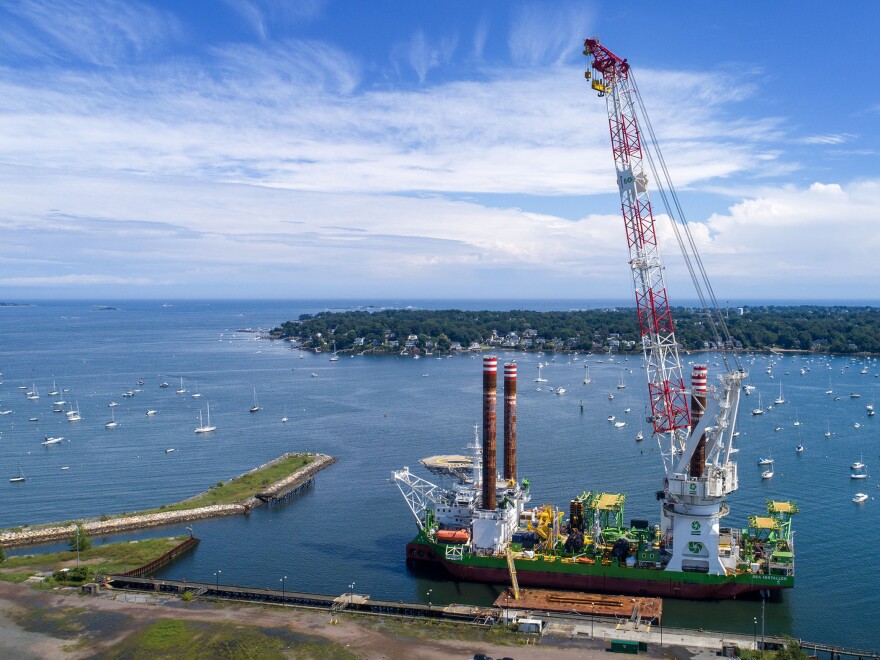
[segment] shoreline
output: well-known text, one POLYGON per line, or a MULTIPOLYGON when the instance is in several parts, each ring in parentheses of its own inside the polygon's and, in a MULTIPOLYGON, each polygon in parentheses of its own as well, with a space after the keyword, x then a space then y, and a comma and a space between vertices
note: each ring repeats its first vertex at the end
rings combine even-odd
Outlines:
MULTIPOLYGON (((78 524, 82 525, 84 531, 91 535, 101 535, 230 515, 248 514, 252 509, 267 503, 258 496, 269 492, 285 493, 302 486, 313 478, 319 471, 336 462, 336 458, 323 454, 308 454, 287 453, 233 478, 230 482, 266 469, 288 458, 300 456, 312 456, 313 460, 288 475, 239 502, 224 504, 216 504, 179 510, 121 515, 107 519, 93 518, 44 524, 12 530, 0 530, 0 547, 12 547, 38 544, 66 539, 75 532, 78 524)), ((198 499, 211 491, 206 491, 170 506, 175 506, 198 499)))

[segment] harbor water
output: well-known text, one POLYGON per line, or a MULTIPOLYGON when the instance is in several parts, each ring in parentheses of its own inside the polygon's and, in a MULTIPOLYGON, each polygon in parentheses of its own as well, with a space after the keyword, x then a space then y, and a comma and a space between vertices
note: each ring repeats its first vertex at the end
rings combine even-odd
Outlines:
MULTIPOLYGON (((0 307, 0 411, 15 411, 0 417, 0 526, 8 527, 139 510, 181 500, 288 451, 319 451, 339 458, 305 492, 283 505, 258 509, 250 515, 195 522, 194 533, 203 540, 196 551, 161 571, 164 577, 274 588, 330 594, 353 591, 384 599, 489 604, 501 590, 497 586, 455 583, 440 576, 413 572, 404 563, 404 547, 415 533, 415 521, 390 475, 405 464, 422 477, 437 480, 419 467, 419 459, 433 454, 464 453, 481 418, 481 364, 478 356, 340 355, 340 361, 260 338, 252 329, 269 328, 307 312, 354 306, 359 302, 109 302, 56 302, 0 307), (209 403, 214 433, 193 433, 209 403), (80 409, 82 420, 74 423, 53 408, 80 409), (44 437, 64 437, 60 443, 43 446, 44 437), (261 411, 249 413, 256 396, 261 411), (22 471, 24 483, 8 482, 22 471), (117 428, 105 428, 113 413, 117 428), (40 399, 25 397, 35 387, 40 399)), ((766 606, 766 632, 867 649, 880 649, 880 630, 853 621, 874 622, 880 613, 875 547, 880 547, 880 513, 878 417, 865 412, 880 387, 880 367, 875 359, 805 355, 742 356, 755 392, 742 398, 738 443, 739 489, 729 499, 729 526, 745 528, 748 515, 763 513, 767 499, 794 499, 802 511, 795 517, 796 587, 766 606), (774 478, 762 480, 758 457, 774 458, 774 478), (850 465, 863 458, 869 478, 852 480, 850 465), (862 505, 851 502, 856 491, 870 495, 862 505), (750 415, 760 399, 764 415, 750 415), (781 388, 785 403, 773 406, 781 388)), ((645 422, 645 386, 640 357, 497 352, 501 360, 516 360, 519 367, 518 458, 520 476, 531 480, 534 505, 552 503, 567 510, 569 500, 587 489, 627 493, 626 518, 660 519, 654 492, 662 487, 662 464, 645 422), (538 361, 543 362, 545 383, 536 383, 538 361), (627 425, 619 429, 607 420, 611 414, 627 425), (587 362, 591 383, 583 385, 587 362)), ((666 600, 664 625, 744 632, 761 631, 761 601, 751 600, 702 603, 666 600)), ((588 303, 404 301, 396 307, 570 309, 588 303)), ((682 355, 687 379, 691 362, 708 364, 711 384, 720 359, 711 354, 682 355)), ((128 534, 124 539, 186 533, 184 525, 128 534)))

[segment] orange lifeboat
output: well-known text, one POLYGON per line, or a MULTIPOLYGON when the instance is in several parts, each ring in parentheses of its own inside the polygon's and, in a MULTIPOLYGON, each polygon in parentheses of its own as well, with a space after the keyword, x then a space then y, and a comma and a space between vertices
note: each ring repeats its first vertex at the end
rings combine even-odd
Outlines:
POLYGON ((459 544, 467 543, 470 537, 468 530, 438 530, 436 534, 436 539, 438 543, 459 544))

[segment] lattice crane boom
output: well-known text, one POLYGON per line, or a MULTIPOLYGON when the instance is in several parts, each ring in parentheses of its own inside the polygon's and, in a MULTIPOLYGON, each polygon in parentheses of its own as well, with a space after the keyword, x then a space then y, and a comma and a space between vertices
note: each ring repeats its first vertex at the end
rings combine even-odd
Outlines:
POLYGON ((584 54, 592 57, 592 72, 585 73, 592 85, 606 101, 613 154, 629 251, 639 325, 646 365, 653 431, 658 434, 670 434, 674 454, 683 452, 691 422, 690 414, 675 335, 673 319, 668 299, 652 209, 647 188, 647 175, 644 164, 642 139, 636 115, 629 64, 593 39, 586 39, 584 54))

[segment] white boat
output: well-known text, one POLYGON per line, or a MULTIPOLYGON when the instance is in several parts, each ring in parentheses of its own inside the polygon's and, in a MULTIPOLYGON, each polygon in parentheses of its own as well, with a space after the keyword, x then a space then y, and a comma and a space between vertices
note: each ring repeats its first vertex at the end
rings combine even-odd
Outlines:
POLYGON ((613 400, 614 398, 614 397, 613 393, 609 393, 609 397, 608 395, 609 400, 613 400))
POLYGON ((36 400, 40 398, 37 390, 34 383, 32 387, 31 391, 27 392, 26 395, 27 399, 32 400, 36 400))
POLYGON ((51 391, 47 392, 48 397, 49 396, 57 396, 59 393, 56 386, 55 381, 54 379, 53 381, 53 386, 51 391))
POLYGON ((543 367, 543 365, 539 362, 537 366, 538 370, 538 376, 535 380, 535 382, 547 382, 547 379, 541 377, 541 371, 543 367))
POLYGON ((778 426, 774 428, 774 432, 778 432, 784 429, 782 428, 784 427, 778 426))
POLYGON ((63 439, 63 436, 55 437, 51 437, 46 434, 44 441, 40 443, 43 445, 48 445, 60 443, 63 439))
POLYGON ((852 500, 855 503, 861 503, 865 502, 868 498, 868 495, 864 493, 856 493, 852 500))
POLYGON ((759 398, 759 402, 757 407, 752 411, 752 415, 760 415, 764 414, 764 411, 761 402, 761 397, 759 392, 758 396, 759 398))
POLYGON ((310 377, 315 378, 317 378, 317 373, 312 372, 310 375, 310 377))
POLYGON ((635 438, 636 441, 642 441, 644 438, 643 432, 641 431, 639 431, 635 438))
POLYGON ((860 457, 860 459, 851 465, 851 469, 855 470, 859 470, 865 468, 866 466, 867 465, 863 463, 863 457, 860 457))
POLYGON ((830 438, 832 434, 831 435, 830 426, 830 422, 828 422, 827 425, 827 429, 823 436, 826 438, 830 438))
POLYGON ((783 396, 782 388, 782 384, 780 382, 779 389, 779 393, 778 397, 774 400, 774 404, 780 405, 785 403, 785 400, 783 396))
POLYGON ((0 415, 5 415, 12 414, 14 411, 11 409, 7 409, 5 410, 0 410, 0 415))
POLYGON ((113 407, 117 407, 120 404, 116 403, 118 402, 112 401, 108 403, 108 407, 113 408, 113 407))
POLYGON ((768 469, 770 470, 763 471, 761 475, 762 479, 769 479, 773 477, 774 473, 772 469, 768 469))
POLYGON ((749 385, 744 385, 743 388, 746 395, 751 395, 752 391, 756 390, 755 386, 749 385))
POLYGON ((71 422, 78 421, 82 420, 78 406, 78 401, 75 409, 71 406, 66 415, 68 421, 71 422))
POLYGON ((851 479, 857 480, 862 479, 866 479, 870 475, 868 475, 864 473, 851 473, 851 479))
POLYGON ((584 364, 585 370, 585 376, 583 380, 583 384, 587 384, 591 383, 591 379, 589 370, 589 366, 588 364, 584 364))
POLYGON ((134 397, 135 393, 133 390, 125 391, 122 395, 123 398, 130 398, 134 397))
POLYGON ((21 466, 19 466, 19 476, 11 478, 8 480, 12 483, 17 483, 24 482, 26 479, 21 469, 21 466))
POLYGON ((198 388, 197 384, 196 383, 195 391, 191 394, 191 398, 200 398, 203 396, 202 395, 198 388))
POLYGON ((617 428, 621 428, 625 426, 626 426, 626 422, 622 421, 618 421, 620 422, 615 422, 614 425, 617 428))
POLYGON ((796 448, 796 452, 798 453, 802 453, 804 450, 804 448, 802 444, 799 444, 796 448))
POLYGON ((60 469, 63 471, 69 470, 71 468, 68 466, 62 466, 60 469))
POLYGON ((855 398, 860 398, 861 395, 858 393, 853 392, 850 394, 850 398, 857 399, 855 398))
POLYGON ((620 376, 619 381, 617 385, 617 389, 623 389, 627 386, 626 385, 624 381, 624 376, 621 372, 620 376))
POLYGON ((607 419, 610 423, 611 422, 615 421, 615 417, 614 415, 610 415, 607 419))
POLYGON ((772 459, 772 457, 765 458, 761 457, 760 456, 757 462, 758 465, 771 465, 774 463, 774 459, 772 459))
POLYGON ((146 416, 152 416, 156 414, 157 412, 156 410, 152 409, 146 411, 146 416))
POLYGON ((195 433, 206 433, 211 432, 216 430, 216 426, 212 426, 210 420, 210 405, 208 402, 207 407, 207 424, 203 424, 201 410, 200 411, 200 422, 199 426, 195 429, 195 433))
POLYGON ((854 428, 857 429, 861 428, 861 424, 858 422, 857 421, 854 425, 854 428))
MULTIPOLYGON (((339 357, 337 353, 335 339, 333 342, 333 352, 329 359, 329 361, 339 361, 339 357)), ((418 355, 414 356, 414 357, 418 358, 419 356, 418 355)))
POLYGON ((169 448, 165 450, 166 455, 168 453, 172 453, 176 451, 176 449, 174 448, 169 448))
POLYGON ((562 387, 561 387, 557 389, 556 392, 557 395, 561 395, 565 393, 566 391, 566 389, 562 387))
POLYGON ((115 412, 111 407, 111 421, 105 424, 105 428, 115 428, 119 425, 118 424, 115 420, 115 412))
POLYGON ((184 387, 184 380, 182 376, 180 379, 180 386, 178 390, 176 390, 177 395, 178 394, 183 394, 187 391, 184 387))
POLYGON ((161 388, 167 388, 169 387, 169 383, 163 381, 159 386, 161 388))
POLYGON ((253 392, 254 398, 254 402, 252 407, 250 407, 249 412, 254 413, 259 412, 260 408, 258 404, 256 395, 255 386, 253 392))

